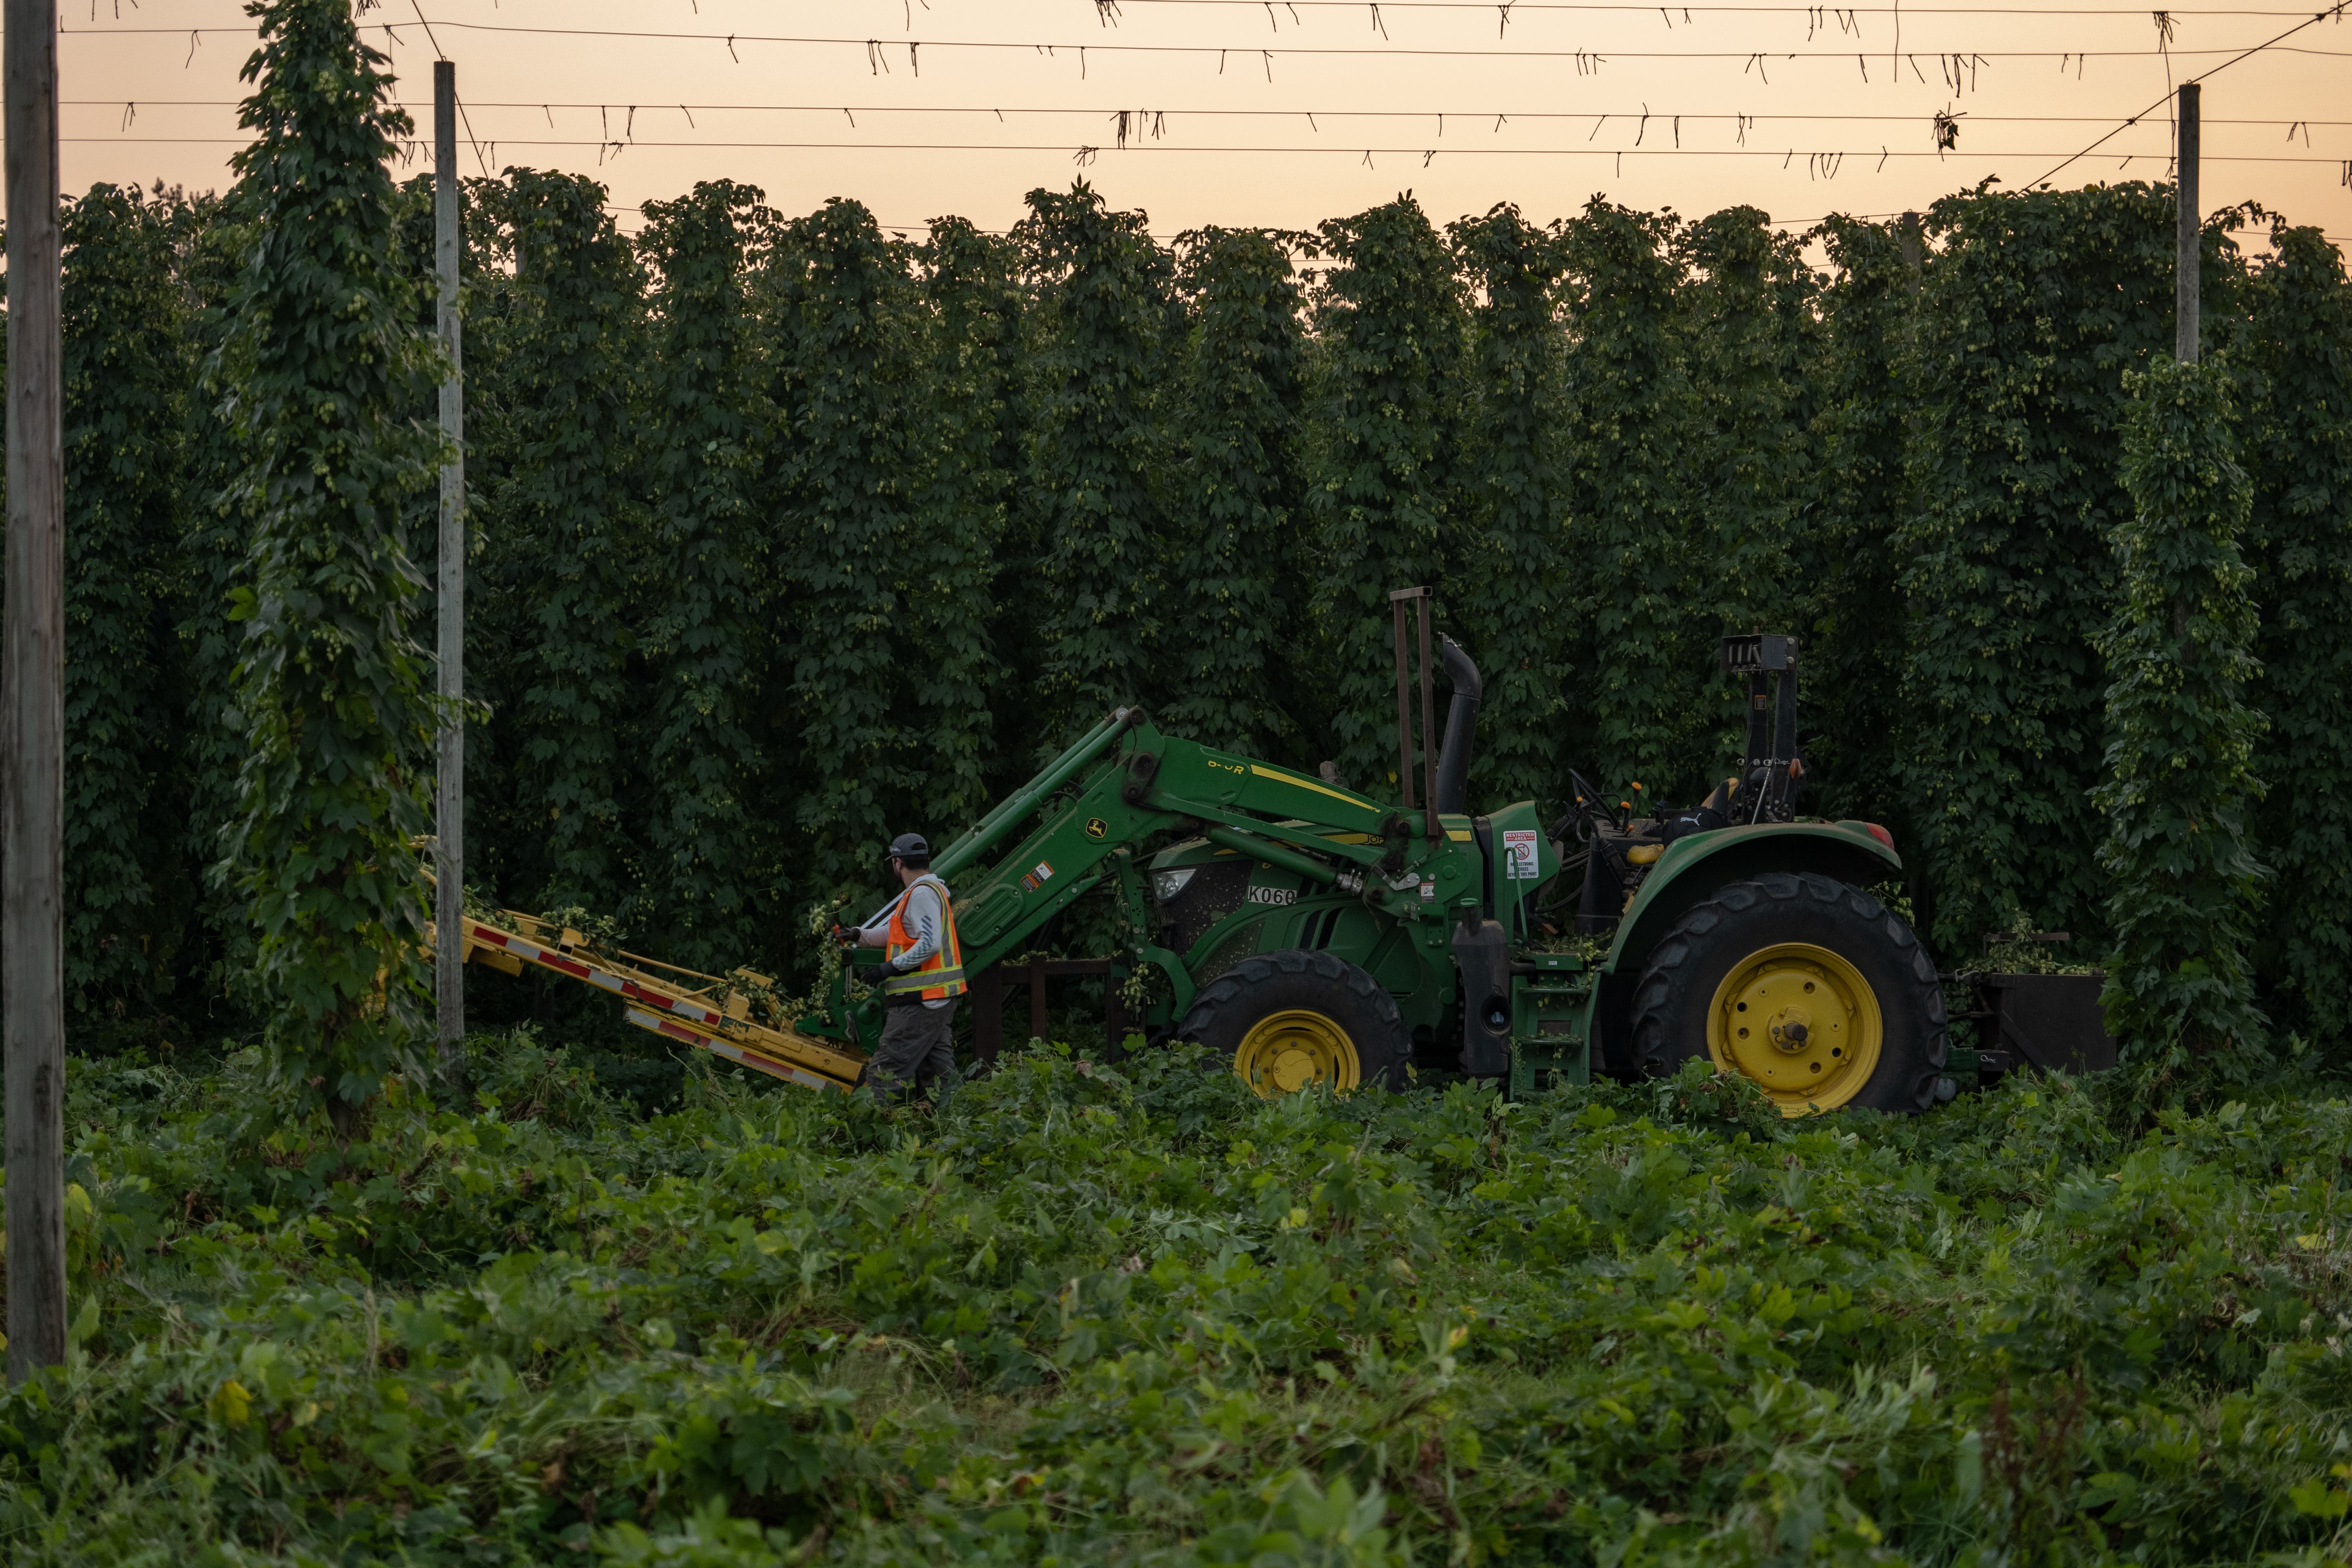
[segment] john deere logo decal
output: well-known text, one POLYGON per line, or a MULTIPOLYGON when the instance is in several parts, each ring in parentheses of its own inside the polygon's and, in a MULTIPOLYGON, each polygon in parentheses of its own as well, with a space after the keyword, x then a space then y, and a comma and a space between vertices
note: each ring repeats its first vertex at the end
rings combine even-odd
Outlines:
POLYGON ((1108 823, 1098 816, 1089 818, 1086 824, 1084 831, 1087 837, 1098 840, 1104 838, 1108 832, 1108 823))

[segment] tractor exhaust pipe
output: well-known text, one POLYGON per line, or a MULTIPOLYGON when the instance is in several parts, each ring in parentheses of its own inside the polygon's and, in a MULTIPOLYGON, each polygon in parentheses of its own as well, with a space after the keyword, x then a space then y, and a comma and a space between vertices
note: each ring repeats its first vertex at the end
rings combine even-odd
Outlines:
POLYGON ((1439 753, 1433 801, 1438 813, 1461 814, 1466 810, 1467 776, 1474 750, 1476 721, 1483 693, 1482 679, 1476 666, 1450 637, 1440 637, 1441 658, 1454 689, 1439 753))

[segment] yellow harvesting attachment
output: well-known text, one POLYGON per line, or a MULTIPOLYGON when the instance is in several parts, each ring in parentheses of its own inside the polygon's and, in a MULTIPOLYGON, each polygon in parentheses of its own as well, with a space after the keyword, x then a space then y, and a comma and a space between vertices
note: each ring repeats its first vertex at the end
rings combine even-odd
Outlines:
POLYGON ((810 1088, 848 1090, 856 1086, 866 1058, 856 1050, 803 1033, 787 1024, 780 1027, 753 1021, 754 994, 768 990, 768 978, 740 969, 725 977, 699 973, 620 951, 604 952, 581 931, 528 914, 500 910, 493 921, 464 917, 465 963, 481 963, 518 976, 530 965, 610 992, 625 1002, 628 1022, 778 1079, 810 1088))

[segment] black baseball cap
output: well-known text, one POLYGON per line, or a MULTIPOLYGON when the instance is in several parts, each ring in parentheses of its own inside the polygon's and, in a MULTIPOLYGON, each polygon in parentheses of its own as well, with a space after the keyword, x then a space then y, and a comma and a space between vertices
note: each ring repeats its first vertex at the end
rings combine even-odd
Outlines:
POLYGON ((888 857, 896 858, 928 858, 931 853, 927 840, 922 835, 911 832, 900 835, 892 840, 888 847, 888 857))

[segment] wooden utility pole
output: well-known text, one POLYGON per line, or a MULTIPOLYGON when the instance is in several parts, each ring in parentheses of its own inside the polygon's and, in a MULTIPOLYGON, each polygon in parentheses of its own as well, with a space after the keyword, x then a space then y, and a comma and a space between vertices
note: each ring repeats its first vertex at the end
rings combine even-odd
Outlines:
POLYGON ((437 747, 436 878, 436 960, 437 1039, 445 1068, 457 1063, 463 1035, 464 747, 463 679, 465 542, 463 437, 462 342, 457 302, 460 253, 454 63, 445 59, 435 62, 436 220, 438 281, 438 330, 448 358, 448 375, 439 390, 439 419, 454 457, 440 471, 438 532, 438 692, 443 704, 437 747))
POLYGON ((7 1374, 12 1384, 67 1360, 67 1312, 62 1164, 63 1137, 62 836, 63 646, 60 260, 55 0, 4 0, 7 299, 5 600, 0 604, 0 1053, 5 1053, 7 1374))
POLYGON ((2178 89, 2176 197, 2177 239, 2176 288, 2176 359, 2181 363, 2197 363, 2199 359, 2201 231, 2199 190, 2200 128, 2200 86, 2191 81, 2178 89))

